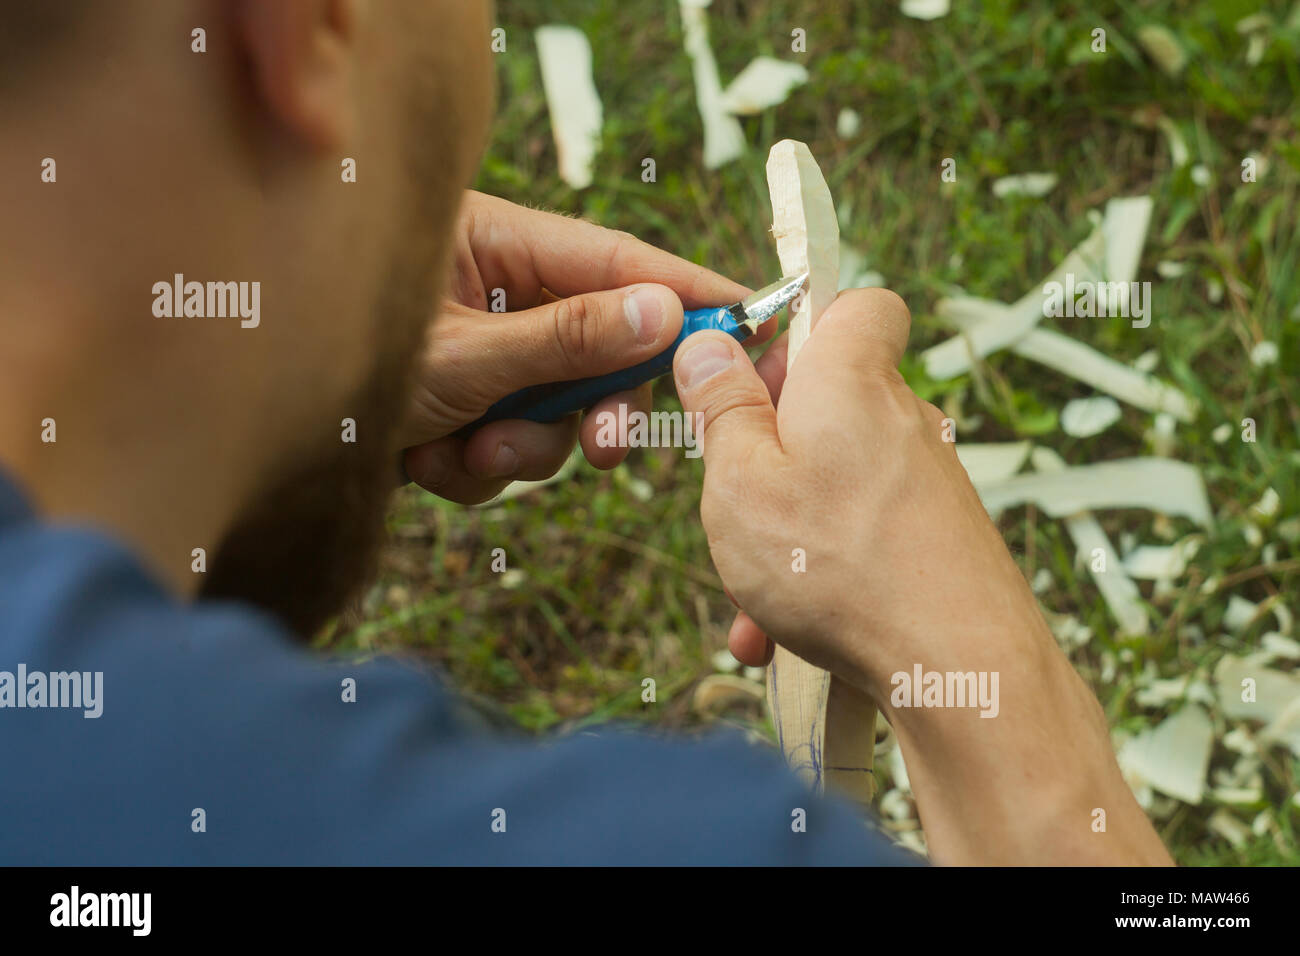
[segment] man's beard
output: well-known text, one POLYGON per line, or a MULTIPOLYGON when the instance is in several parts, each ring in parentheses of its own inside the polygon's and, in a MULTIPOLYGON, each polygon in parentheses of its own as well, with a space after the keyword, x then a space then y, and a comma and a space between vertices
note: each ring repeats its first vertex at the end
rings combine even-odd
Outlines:
MULTIPOLYGON (((275 615, 299 636, 310 637, 372 577, 383 536, 383 518, 388 497, 399 480, 397 434, 408 406, 413 370, 432 301, 436 255, 412 256, 409 246, 390 275, 379 303, 382 339, 371 376, 343 413, 323 422, 316 454, 299 458, 300 464, 286 473, 245 509, 221 543, 205 577, 200 596, 205 599, 234 599, 250 602, 275 615), (342 417, 355 419, 355 442, 344 442, 342 417)), ((414 245, 427 246, 427 240, 415 239, 414 245)))
MULTIPOLYGON (((433 130, 452 135, 467 122, 453 88, 436 80, 446 72, 420 51, 413 51, 407 94, 407 199, 394 214, 402 221, 389 256, 389 269, 375 303, 378 337, 373 374, 341 413, 322 421, 315 455, 299 457, 236 521, 220 545, 201 589, 201 598, 246 600, 276 615, 299 636, 310 637, 373 577, 383 536, 383 518, 388 496, 399 481, 398 435, 409 406, 413 375, 439 288, 435 280, 459 206, 461 185, 469 173, 450 160, 450 152, 430 145, 433 130), (355 418, 355 442, 342 442, 340 418, 355 418)), ((428 35, 419 24, 412 24, 412 35, 428 35)))

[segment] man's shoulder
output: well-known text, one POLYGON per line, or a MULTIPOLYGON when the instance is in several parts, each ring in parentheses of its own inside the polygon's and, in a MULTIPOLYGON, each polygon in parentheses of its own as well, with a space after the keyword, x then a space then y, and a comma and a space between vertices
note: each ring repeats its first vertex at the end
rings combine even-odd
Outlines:
POLYGON ((374 711, 365 704, 388 699, 420 704, 425 719, 440 711, 447 694, 428 668, 386 657, 369 663, 313 652, 270 614, 238 601, 180 601, 164 590, 125 546, 94 530, 33 524, 0 532, 0 665, 25 663, 28 670, 104 673, 106 717, 132 713, 143 721, 151 708, 164 729, 168 720, 195 718, 194 722, 233 739, 252 721, 265 722, 259 732, 265 739, 293 726, 286 713, 325 728, 332 718, 374 711), (216 720, 223 710, 233 719, 216 720))
POLYGON ((30 863, 818 863, 890 861, 845 807, 815 798, 786 771, 770 748, 754 748, 732 733, 688 742, 606 727, 544 742, 476 732, 464 718, 465 710, 428 670, 391 660, 341 661, 309 652, 270 617, 236 603, 181 603, 168 597, 121 546, 97 533, 29 525, 0 534, 0 672, 10 672, 13 692, 18 672, 80 675, 96 709, 53 708, 49 680, 41 706, 0 709, 0 806, 6 818, 43 820, 42 827, 9 829, 0 839, 0 857, 30 863))
POLYGON ((420 726, 425 739, 457 729, 450 701, 428 670, 391 661, 349 662, 310 652, 271 616, 236 602, 180 602, 165 592, 125 547, 97 531, 29 522, 0 528, 0 763, 22 771, 0 773, 0 806, 6 819, 46 819, 44 831, 13 827, 0 836, 1 858, 34 863, 174 863, 292 861, 310 853, 344 823, 337 814, 365 810, 356 792, 377 796, 366 776, 410 740, 412 725, 420 726))
POLYGON ((283 702, 302 684, 318 684, 325 668, 274 617, 250 605, 232 601, 181 601, 165 590, 127 547, 95 529, 32 523, 0 530, 0 664, 24 662, 29 669, 103 673, 117 709, 136 700, 143 706, 163 707, 181 705, 186 688, 191 699, 200 700, 203 688, 220 688, 252 707, 257 697, 283 702))
POLYGON ((106 630, 120 633, 124 640, 114 641, 111 650, 114 657, 130 651, 138 639, 151 640, 160 636, 174 648, 194 647, 193 640, 206 631, 225 631, 257 637, 283 632, 272 618, 237 602, 188 605, 170 596, 126 547, 102 531, 71 525, 54 525, 33 520, 0 528, 0 618, 6 651, 36 650, 46 653, 98 656, 109 651, 95 639, 106 630))

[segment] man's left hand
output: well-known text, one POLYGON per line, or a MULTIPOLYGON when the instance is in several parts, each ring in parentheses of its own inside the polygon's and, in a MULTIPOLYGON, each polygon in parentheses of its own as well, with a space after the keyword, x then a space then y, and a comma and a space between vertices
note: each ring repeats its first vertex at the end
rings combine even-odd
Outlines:
MULTIPOLYGON (((557 472, 578 440, 588 461, 598 468, 611 469, 625 458, 628 448, 598 446, 596 415, 575 416, 550 424, 508 419, 487 424, 465 439, 452 433, 481 416, 495 402, 522 387, 610 373, 652 358, 668 347, 680 331, 684 309, 723 305, 742 299, 750 290, 713 272, 655 248, 630 235, 555 214, 529 209, 471 190, 462 202, 451 274, 439 313, 431 322, 403 440, 405 472, 418 484, 441 497, 466 504, 486 501, 515 479, 540 480, 557 472), (503 295, 505 312, 488 310, 503 295)), ((650 384, 606 397, 591 410, 651 410, 650 384)), ((767 341, 777 325, 773 319, 747 345, 767 341)))

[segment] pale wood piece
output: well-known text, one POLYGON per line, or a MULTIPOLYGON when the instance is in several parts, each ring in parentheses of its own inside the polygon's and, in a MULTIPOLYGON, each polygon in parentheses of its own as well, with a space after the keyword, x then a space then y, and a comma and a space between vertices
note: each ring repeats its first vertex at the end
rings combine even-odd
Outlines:
POLYGON ((574 189, 584 189, 592 183, 592 164, 598 149, 602 120, 602 106, 594 84, 592 69, 592 53, 589 41, 581 30, 568 26, 551 25, 538 28, 534 34, 556 146, 560 177, 574 189))
POLYGON ((706 9, 712 0, 678 0, 685 34, 684 46, 692 62, 699 111, 702 119, 704 136, 703 158, 707 169, 717 168, 739 157, 745 152, 746 142, 743 131, 738 121, 724 109, 722 104, 723 92, 716 62, 709 38, 706 9))
MULTIPOLYGON (((1106 604, 1119 624, 1123 635, 1146 635, 1149 631, 1148 616, 1137 584, 1130 578, 1104 530, 1090 511, 1080 511, 1064 519, 1067 531, 1076 545, 1076 555, 1087 556, 1091 575, 1106 604), (1099 549, 1104 556, 1104 562, 1099 572, 1092 559, 1099 549)), ((1038 472, 1060 472, 1067 468, 1066 462, 1052 449, 1045 447, 1033 450, 1032 461, 1038 472)))
POLYGON ((772 146, 767 163, 767 175, 773 210, 773 232, 783 272, 790 276, 806 271, 810 273, 805 291, 792 306, 790 327, 788 368, 792 368, 797 353, 810 333, 812 325, 837 296, 839 275, 839 229, 837 215, 826 183, 806 144, 791 140, 783 140, 772 146))
MULTIPOLYGON (((778 646, 768 672, 768 700, 781 749, 793 770, 819 792, 829 783, 832 789, 866 807, 876 792, 872 771, 876 710, 870 699, 855 688, 778 646)), ((792 307, 789 337, 788 369, 792 368, 797 355, 817 320, 837 295, 839 272, 839 225, 828 187, 806 144, 785 139, 772 147, 766 168, 773 209, 773 232, 783 273, 789 276, 809 271, 808 288, 792 307)))
POLYGON ((733 80, 722 93, 720 104, 724 110, 734 115, 754 115, 784 102, 795 88, 807 82, 809 73, 802 64, 781 60, 767 56, 759 56, 749 63, 733 80))

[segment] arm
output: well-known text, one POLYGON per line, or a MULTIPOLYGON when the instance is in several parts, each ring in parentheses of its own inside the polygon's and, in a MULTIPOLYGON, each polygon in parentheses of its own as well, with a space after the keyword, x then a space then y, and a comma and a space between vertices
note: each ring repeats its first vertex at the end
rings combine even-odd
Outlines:
POLYGON ((897 731, 934 860, 941 863, 1169 863, 1168 855, 1119 774, 1100 707, 1054 641, 1022 577, 941 430, 942 413, 913 396, 897 371, 910 321, 906 308, 893 293, 871 290, 843 294, 827 309, 780 390, 779 412, 763 380, 735 345, 707 332, 695 336, 678 353, 675 372, 684 406, 703 413, 706 475, 701 511, 718 571, 746 615, 732 633, 732 651, 748 663, 762 662, 768 638, 857 688, 876 702, 897 731), (925 671, 997 674, 997 715, 981 718, 979 708, 903 706, 894 676, 919 666, 925 671), (807 573, 791 573, 791 550, 806 550, 807 573), (1106 811, 1106 832, 1092 829, 1096 808, 1106 811))

